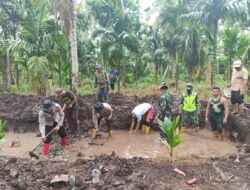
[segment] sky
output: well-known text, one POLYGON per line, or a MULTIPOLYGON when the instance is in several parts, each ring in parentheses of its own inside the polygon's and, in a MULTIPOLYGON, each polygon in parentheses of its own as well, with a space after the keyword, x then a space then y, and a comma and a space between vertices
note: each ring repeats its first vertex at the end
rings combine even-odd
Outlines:
POLYGON ((144 21, 148 23, 149 25, 153 25, 159 15, 159 12, 157 11, 155 11, 151 12, 150 15, 148 19, 147 18, 147 16, 144 11, 145 10, 148 8, 151 8, 151 11, 152 11, 152 7, 155 5, 152 4, 156 1, 154 0, 139 0, 140 5, 141 9, 141 11, 140 9, 142 21, 144 21), (147 21, 145 20, 149 20, 147 21))

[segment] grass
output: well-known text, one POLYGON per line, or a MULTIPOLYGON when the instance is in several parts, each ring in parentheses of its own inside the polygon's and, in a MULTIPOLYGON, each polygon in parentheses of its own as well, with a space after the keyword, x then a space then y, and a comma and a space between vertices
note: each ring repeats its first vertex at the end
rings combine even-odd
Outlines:
MULTIPOLYGON (((150 79, 147 79, 139 80, 137 85, 134 83, 125 88, 121 86, 121 93, 125 95, 132 96, 139 96, 154 95, 159 96, 161 93, 159 89, 159 84, 155 84, 155 83, 151 81, 153 80, 151 76, 150 79)), ((208 99, 211 95, 211 89, 210 84, 207 84, 203 81, 193 81, 194 91, 198 93, 200 99, 208 99)), ((81 95, 91 94, 95 94, 97 89, 96 90, 93 86, 93 81, 85 79, 86 80, 81 80, 81 82, 78 90, 78 94, 81 95)), ((19 88, 18 89, 16 85, 12 85, 9 92, 13 93, 22 94, 33 94, 30 89, 29 85, 24 83, 19 86, 19 88)), ((184 81, 183 80, 179 81, 179 87, 177 91, 175 87, 170 87, 169 92, 178 96, 181 96, 182 92, 186 91, 185 90, 185 86, 188 81, 184 81)), ((217 85, 221 88, 223 94, 223 90, 224 88, 228 83, 228 81, 223 81, 222 76, 218 76, 216 81, 217 85)), ((245 96, 245 100, 246 102, 250 102, 250 89, 246 91, 245 96)), ((54 95, 55 93, 55 89, 59 86, 54 86, 53 85, 52 90, 48 91, 48 95, 54 95)), ((62 88, 69 89, 68 86, 62 86, 62 88)), ((164 82, 168 82, 167 83, 173 79, 168 79, 164 82)), ((117 84, 116 82, 115 91, 116 93, 117 91, 117 84)))

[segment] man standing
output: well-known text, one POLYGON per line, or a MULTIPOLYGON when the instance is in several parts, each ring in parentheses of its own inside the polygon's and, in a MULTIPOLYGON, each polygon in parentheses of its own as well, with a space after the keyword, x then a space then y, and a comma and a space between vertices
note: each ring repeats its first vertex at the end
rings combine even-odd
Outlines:
POLYGON ((150 130, 150 127, 152 127, 154 119, 155 110, 153 106, 151 104, 147 103, 143 103, 138 105, 133 109, 132 114, 132 120, 130 129, 130 133, 132 133, 133 129, 135 126, 135 122, 137 122, 136 124, 135 133, 136 133, 142 123, 142 132, 145 132, 143 133, 148 134, 150 130))
POLYGON ((118 77, 119 73, 117 69, 116 69, 114 65, 113 65, 111 69, 109 71, 109 75, 110 87, 113 93, 114 90, 115 82, 118 77))
POLYGON ((64 90, 59 88, 59 89, 56 90, 56 95, 60 95, 63 99, 64 104, 63 107, 63 111, 65 108, 65 117, 66 129, 70 128, 69 127, 69 121, 74 121, 77 125, 77 130, 80 130, 80 122, 78 118, 78 113, 79 107, 78 103, 77 96, 71 91, 64 90))
POLYGON ((240 60, 236 60, 233 64, 233 71, 230 86, 231 84, 231 101, 233 108, 233 113, 237 113, 238 111, 241 113, 243 113, 244 107, 244 93, 247 85, 248 79, 248 71, 244 68, 242 67, 242 63, 240 60), (235 104, 239 104, 238 105, 239 110, 237 110, 237 105, 235 104))
POLYGON ((158 104, 158 108, 159 114, 158 112, 158 117, 161 121, 165 121, 164 120, 165 117, 170 118, 171 118, 172 114, 172 112, 171 108, 173 104, 173 96, 167 92, 168 88, 167 84, 164 81, 162 84, 161 82, 159 89, 160 89, 162 93, 159 99, 158 104))
POLYGON ((97 93, 98 101, 101 102, 107 102, 108 91, 108 87, 109 81, 107 74, 105 70, 102 70, 102 66, 99 64, 96 65, 95 82, 95 89, 97 86, 97 93))
POLYGON ((99 127, 102 119, 104 119, 106 122, 107 130, 109 139, 110 138, 112 137, 112 132, 111 128, 110 121, 112 117, 113 110, 109 104, 107 103, 98 102, 94 105, 94 109, 92 111, 92 116, 94 127, 92 130, 92 139, 91 143, 93 143, 94 138, 95 139, 97 131, 99 130, 99 127))
POLYGON ((212 128, 213 135, 215 138, 219 138, 218 137, 222 140, 224 140, 224 136, 223 125, 227 123, 227 119, 229 114, 228 103, 227 99, 221 96, 220 93, 220 88, 218 87, 213 87, 212 92, 212 96, 208 101, 206 111, 206 115, 205 120, 208 124, 208 120, 209 120, 212 128))
POLYGON ((188 121, 193 124, 197 133, 199 132, 199 124, 198 115, 200 107, 197 94, 194 92, 193 91, 193 87, 191 83, 188 83, 186 86, 186 93, 183 94, 181 99, 180 106, 180 110, 179 114, 181 114, 181 132, 184 133, 185 131, 185 127, 189 124, 188 121))
POLYGON ((41 133, 44 144, 43 151, 45 158, 48 158, 50 141, 51 143, 52 139, 52 134, 51 134, 47 136, 48 132, 49 134, 51 130, 56 130, 61 139, 61 143, 64 150, 65 149, 67 145, 67 139, 65 130, 63 126, 64 117, 64 113, 63 110, 59 104, 53 102, 49 99, 44 99, 43 103, 39 112, 39 129, 41 133))

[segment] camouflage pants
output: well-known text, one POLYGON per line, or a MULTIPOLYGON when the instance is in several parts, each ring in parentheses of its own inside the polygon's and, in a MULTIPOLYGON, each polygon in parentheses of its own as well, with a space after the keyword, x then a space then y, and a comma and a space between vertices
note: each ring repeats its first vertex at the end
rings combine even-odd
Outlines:
POLYGON ((171 118, 172 116, 172 115, 171 111, 159 111, 158 118, 159 120, 164 121, 165 118, 171 118))
POLYGON ((191 126, 193 127, 197 127, 199 125, 198 116, 198 115, 196 111, 192 112, 189 112, 183 111, 181 115, 181 126, 184 127, 188 126, 191 127, 191 126))

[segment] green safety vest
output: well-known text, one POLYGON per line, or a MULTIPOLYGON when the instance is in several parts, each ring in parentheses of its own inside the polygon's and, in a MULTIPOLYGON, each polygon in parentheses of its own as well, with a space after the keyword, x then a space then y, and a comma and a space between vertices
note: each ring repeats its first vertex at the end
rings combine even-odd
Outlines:
POLYGON ((197 108, 195 100, 197 95, 196 93, 192 93, 191 95, 185 94, 183 96, 184 99, 183 108, 184 111, 192 112, 197 110, 197 108))

